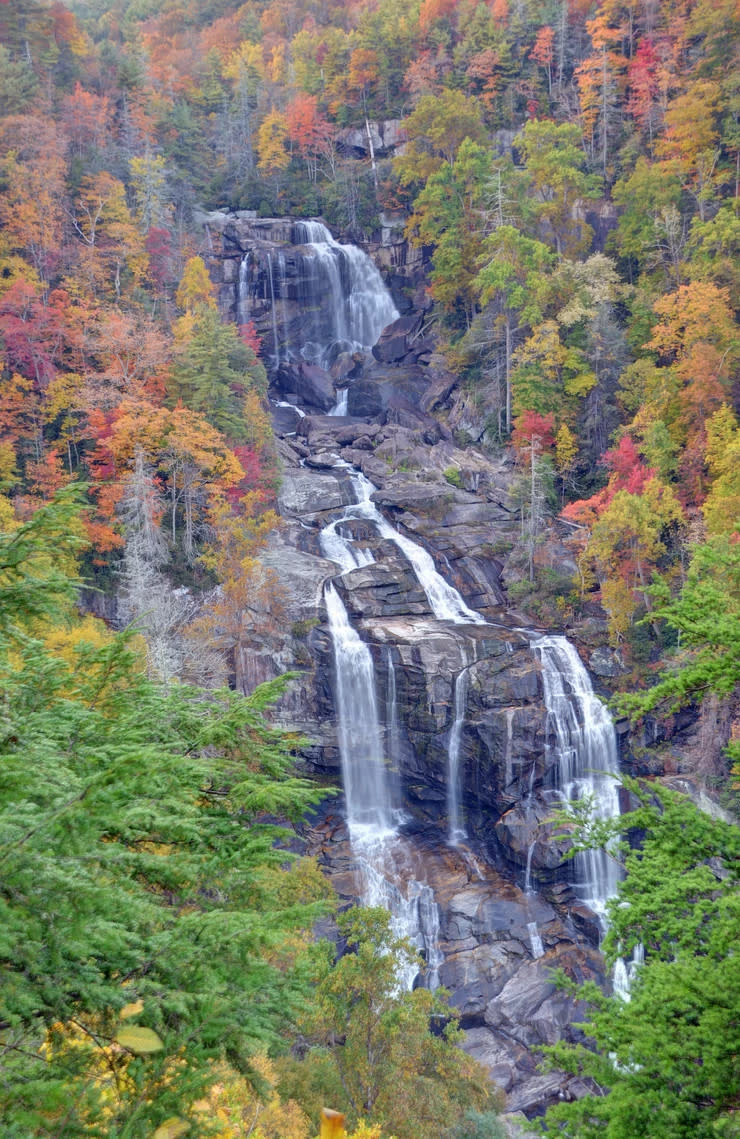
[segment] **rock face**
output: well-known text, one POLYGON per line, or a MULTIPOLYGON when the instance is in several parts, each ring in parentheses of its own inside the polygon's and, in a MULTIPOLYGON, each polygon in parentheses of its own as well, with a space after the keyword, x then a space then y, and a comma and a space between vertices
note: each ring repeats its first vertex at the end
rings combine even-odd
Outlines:
MULTIPOLYGON (((453 428, 477 439, 474 414, 425 336, 425 309, 398 305, 378 318, 363 342, 343 335, 301 282, 318 280, 315 259, 333 259, 345 288, 351 288, 349 255, 319 249, 321 232, 284 219, 264 220, 242 214, 211 216, 207 223, 220 240, 221 307, 235 319, 252 318, 266 340, 282 471, 278 503, 284 522, 263 558, 279 582, 286 623, 243 672, 260 680, 291 668, 297 676, 277 709, 281 721, 308 739, 302 750, 304 764, 319 779, 340 783, 342 768, 337 726, 335 662, 324 596, 331 579, 353 627, 369 651, 387 776, 402 800, 404 819, 387 871, 398 893, 408 892, 411 879, 431 889, 438 911, 439 982, 449 989, 467 1035, 465 1046, 508 1094, 510 1110, 532 1116, 557 1097, 584 1095, 584 1085, 559 1073, 538 1073, 538 1049, 571 1033, 582 1012, 552 984, 552 969, 562 968, 574 979, 605 983, 597 917, 574 896, 566 843, 553 837, 550 817, 559 777, 541 667, 533 645, 539 633, 507 604, 506 583, 513 572, 505 556, 519 533, 510 459, 456 446, 453 428), (411 539, 468 605, 468 617, 442 620, 404 545, 411 539), (353 552, 346 564, 327 556, 321 534, 329 524, 353 552), (358 493, 354 469, 374 484, 365 508, 352 510, 358 493), (460 832, 451 835, 452 787, 460 832)), ((357 861, 343 821, 341 800, 332 800, 305 838, 344 898, 364 896, 357 861)), ((386 218, 382 244, 373 251, 391 282, 396 271, 411 282, 417 269, 403 263, 398 219, 386 218)), ((594 671, 608 678, 621 668, 617 657, 602 650, 595 630, 589 658, 594 671)), ((541 554, 557 572, 568 573, 569 550, 555 538, 541 554)))

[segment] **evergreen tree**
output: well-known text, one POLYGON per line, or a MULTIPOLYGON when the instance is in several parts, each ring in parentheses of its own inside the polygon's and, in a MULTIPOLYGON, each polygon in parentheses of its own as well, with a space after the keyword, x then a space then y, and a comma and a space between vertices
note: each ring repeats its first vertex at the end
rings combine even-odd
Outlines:
POLYGON ((197 1136, 204 1120, 190 1109, 212 1076, 208 1061, 224 1058, 238 1071, 250 1073, 250 1053, 275 1040, 302 996, 299 933, 317 912, 311 901, 275 884, 287 855, 275 845, 282 831, 261 816, 298 818, 317 797, 317 789, 293 775, 287 740, 264 721, 262 712, 281 686, 273 684, 247 699, 227 691, 210 694, 178 684, 165 690, 147 678, 130 637, 119 636, 102 645, 80 643, 62 658, 41 640, 50 623, 73 620, 77 504, 68 490, 21 527, 0 534, 0 675, 2 722, 0 746, 0 956, 4 977, 0 1007, 0 1109, 7 1137, 149 1136, 167 1118, 184 1116, 197 1136))
POLYGON ((626 876, 609 908, 610 926, 604 946, 609 963, 642 945, 645 957, 632 982, 629 999, 605 995, 594 984, 577 989, 561 977, 561 981, 593 1006, 589 1022, 580 1026, 590 1039, 590 1045, 561 1043, 547 1050, 552 1065, 593 1078, 599 1090, 574 1103, 558 1105, 547 1112, 544 1133, 571 1139, 713 1139, 737 1135, 737 1109, 740 1096, 740 1074, 737 1063, 737 1032, 740 1015, 740 975, 735 967, 735 952, 740 936, 740 832, 737 827, 703 814, 687 799, 656 785, 643 792, 635 781, 623 781, 640 802, 638 809, 616 821, 613 829, 637 828, 645 835, 639 846, 624 853, 626 876))

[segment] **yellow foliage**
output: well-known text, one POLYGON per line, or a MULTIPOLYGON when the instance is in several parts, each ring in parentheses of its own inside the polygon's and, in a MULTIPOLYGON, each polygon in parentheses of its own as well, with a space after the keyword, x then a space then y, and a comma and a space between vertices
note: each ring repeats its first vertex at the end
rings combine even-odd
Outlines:
POLYGON ((78 663, 79 648, 84 644, 96 648, 101 648, 113 641, 113 635, 102 620, 90 616, 86 616, 71 627, 55 627, 45 632, 44 641, 47 647, 54 655, 63 659, 72 667, 78 663))
POLYGON ((358 1124, 355 1130, 348 1135, 347 1139, 394 1139, 394 1137, 389 1135, 383 1136, 381 1125, 375 1124, 371 1125, 362 1120, 358 1124))
POLYGON ((560 427, 557 434, 555 443, 556 449, 556 465, 559 472, 567 472, 572 466, 578 454, 578 444, 576 436, 564 422, 560 427))
POLYGON ((95 1103, 95 1127, 114 1117, 123 1096, 134 1096, 135 1084, 126 1073, 131 1057, 117 1042, 102 1044, 93 1025, 87 1032, 80 1024, 58 1022, 49 1029, 39 1051, 42 1057, 49 1060, 53 1057, 57 1060, 82 1052, 86 1053, 85 1069, 89 1074, 89 1083, 94 1086, 97 1093, 95 1103))
POLYGON ((213 285, 202 257, 196 256, 189 259, 185 266, 181 280, 176 293, 176 305, 187 313, 192 313, 200 307, 216 308, 216 304, 213 285))
POLYGON ((707 528, 709 534, 735 533, 740 517, 740 429, 733 411, 724 404, 709 420, 707 426, 707 465, 714 479, 702 509, 707 528))
POLYGON ((224 76, 238 82, 250 77, 258 79, 264 76, 263 50, 261 45, 244 40, 240 45, 238 49, 226 62, 223 67, 224 76))
POLYGON ((274 110, 266 115, 259 128, 257 146, 259 156, 258 167, 265 174, 277 174, 288 166, 290 158, 285 146, 288 135, 288 127, 286 118, 281 112, 274 110))
POLYGON ((630 627, 636 606, 635 594, 628 584, 621 578, 612 578, 604 581, 601 588, 601 604, 608 615, 610 640, 614 646, 620 642, 630 627))
POLYGON ((7 533, 17 528, 17 522, 12 504, 5 494, 0 494, 0 532, 7 533))
POLYGON ((225 1064, 214 1066, 214 1081, 207 1096, 194 1105, 194 1110, 206 1114, 219 1127, 215 1139, 241 1139, 245 1134, 254 1139, 309 1139, 311 1129, 308 1118, 293 1100, 283 1102, 275 1089, 277 1077, 272 1061, 263 1053, 251 1058, 250 1064, 266 1088, 263 1098, 259 1097, 247 1080, 225 1064))
MULTIPOLYGON (((381 1124, 370 1124, 361 1119, 354 1130, 350 1132, 343 1132, 347 1139, 395 1139, 395 1136, 383 1132, 381 1124)), ((323 1139, 319 1135, 314 1139, 323 1139)))
MULTIPOLYGON (((8 441, 2 441, 0 444, 0 486, 9 487, 13 485, 18 479, 18 474, 16 464, 16 454, 15 449, 12 443, 8 441)), ((0 518, 0 527, 2 524, 2 518, 0 518)))

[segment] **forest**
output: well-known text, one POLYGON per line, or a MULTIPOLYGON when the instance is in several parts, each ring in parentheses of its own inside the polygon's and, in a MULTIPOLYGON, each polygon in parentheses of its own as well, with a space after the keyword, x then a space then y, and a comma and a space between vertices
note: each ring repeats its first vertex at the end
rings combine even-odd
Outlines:
POLYGON ((589 1043, 554 1043, 546 1063, 594 1081, 584 1098, 550 1108, 543 1133, 586 1139, 723 1139, 740 1134, 738 1057, 731 1055, 740 1004, 731 958, 738 936, 737 825, 740 772, 740 442, 737 340, 740 148, 737 5, 731 0, 401 0, 6 0, 0 4, 0 847, 0 1105, 5 1136, 314 1139, 322 1105, 346 1110, 350 1139, 500 1139, 503 1096, 458 1044, 462 1034, 443 990, 398 991, 395 969, 413 950, 378 909, 342 911, 315 859, 305 856, 295 830, 335 792, 305 772, 300 734, 276 726, 270 712, 292 682, 289 674, 249 690, 243 662, 287 620, 277 575, 260 556, 280 528, 281 451, 270 416, 271 360, 255 322, 223 319, 202 214, 246 210, 255 218, 321 218, 340 239, 372 250, 384 226, 396 226, 425 280, 398 300, 417 311, 453 390, 482 425, 475 438, 455 428, 455 446, 491 455, 509 470, 520 530, 511 555, 508 600, 547 628, 603 614, 605 647, 621 662, 612 704, 621 719, 669 733, 690 713, 704 740, 692 771, 722 808, 712 819, 678 796, 625 778, 631 813, 616 829, 571 817, 583 845, 611 846, 628 870, 603 948, 609 961, 643 944, 647 963, 629 1003, 587 986, 589 1043), (578 569, 570 582, 552 576, 539 552, 559 526, 578 569), (317 923, 352 953, 312 937, 317 923))

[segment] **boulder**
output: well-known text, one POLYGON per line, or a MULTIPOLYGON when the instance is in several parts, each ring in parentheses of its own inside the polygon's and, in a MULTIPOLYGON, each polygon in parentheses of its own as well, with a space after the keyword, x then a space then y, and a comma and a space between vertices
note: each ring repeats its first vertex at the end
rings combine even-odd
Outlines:
POLYGON ((382 363, 392 363, 402 360, 408 351, 409 344, 421 328, 423 319, 422 314, 413 313, 400 317, 384 329, 377 344, 371 349, 375 359, 382 363))
POLYGON ((625 670, 620 654, 604 646, 600 646, 591 653, 589 659, 589 668, 598 676, 611 679, 622 675, 625 670))
POLYGON ((334 383, 329 373, 317 365, 313 364, 300 364, 295 373, 294 389, 299 397, 299 401, 309 407, 315 407, 322 411, 328 411, 336 404, 336 393, 334 383))
POLYGON ((484 1014, 485 1022, 525 1046, 535 1046, 555 1043, 565 1035, 568 1026, 586 1018, 587 1006, 556 987, 552 978, 554 970, 563 967, 571 977, 581 983, 590 979, 604 984, 603 959, 595 950, 578 949, 569 944, 560 944, 540 957, 524 964, 489 1003, 484 1014))

